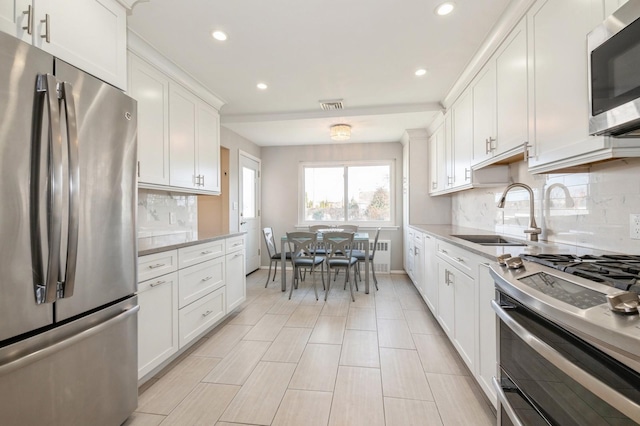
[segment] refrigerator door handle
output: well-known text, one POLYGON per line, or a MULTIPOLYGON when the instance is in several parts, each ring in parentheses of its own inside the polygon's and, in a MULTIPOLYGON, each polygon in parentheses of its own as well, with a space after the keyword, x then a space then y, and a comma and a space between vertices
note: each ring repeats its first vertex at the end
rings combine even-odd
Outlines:
MULTIPOLYGON (((47 160, 42 162, 38 161, 34 166, 39 168, 45 162, 47 181, 46 187, 47 237, 48 243, 46 273, 42 266, 43 261, 40 254, 41 246, 39 240, 42 227, 39 203, 39 183, 37 178, 32 183, 32 187, 34 203, 31 227, 32 231, 32 248, 37 252, 34 263, 34 270, 38 277, 35 284, 36 304, 51 303, 56 300, 60 268, 60 252, 62 221, 61 215, 62 203, 62 184, 63 180, 62 163, 62 147, 60 123, 60 116, 56 78, 50 74, 38 75, 36 90, 39 96, 44 96, 44 103, 38 110, 36 119, 39 124, 34 128, 38 129, 43 118, 44 112, 43 110, 46 106, 49 126, 47 137, 48 141, 47 160)), ((40 132, 34 132, 34 137, 37 138, 34 147, 37 153, 36 157, 41 156, 43 143, 40 132)), ((34 172, 36 177, 40 176, 41 172, 34 172)))
POLYGON ((76 271, 79 224, 80 200, 79 196, 80 180, 80 170, 78 154, 78 144, 77 118, 72 84, 65 82, 60 84, 62 101, 63 101, 66 120, 66 125, 69 178, 68 184, 69 198, 69 207, 67 245, 65 275, 61 280, 61 286, 59 298, 68 298, 72 296, 74 291, 75 277, 76 271))

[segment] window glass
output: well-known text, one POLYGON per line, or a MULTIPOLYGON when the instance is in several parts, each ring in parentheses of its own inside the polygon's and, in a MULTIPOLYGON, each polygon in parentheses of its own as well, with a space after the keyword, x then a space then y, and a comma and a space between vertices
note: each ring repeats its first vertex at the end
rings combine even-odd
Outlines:
POLYGON ((348 168, 348 220, 353 221, 391 221, 390 192, 390 168, 387 164, 377 166, 357 166, 348 168))
POLYGON ((344 167, 306 167, 304 177, 305 186, 304 195, 304 219, 307 221, 340 221, 344 220, 344 167))

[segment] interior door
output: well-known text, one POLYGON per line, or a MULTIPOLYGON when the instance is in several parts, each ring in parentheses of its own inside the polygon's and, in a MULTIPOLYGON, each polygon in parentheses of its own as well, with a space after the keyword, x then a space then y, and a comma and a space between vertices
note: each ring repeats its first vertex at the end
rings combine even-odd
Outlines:
POLYGON ((245 257, 246 272, 250 273, 256 270, 260 267, 260 246, 259 242, 260 234, 260 169, 261 165, 260 160, 244 152, 240 152, 239 159, 239 192, 240 230, 246 232, 246 259, 245 257))

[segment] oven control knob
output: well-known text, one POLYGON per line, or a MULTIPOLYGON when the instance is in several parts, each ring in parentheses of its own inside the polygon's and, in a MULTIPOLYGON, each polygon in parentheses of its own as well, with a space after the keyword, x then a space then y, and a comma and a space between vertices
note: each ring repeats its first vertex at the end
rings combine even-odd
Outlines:
POLYGON ((611 295, 607 295, 607 299, 611 310, 616 313, 633 315, 634 314, 639 314, 640 299, 640 295, 632 292, 625 291, 611 295))
POLYGON ((514 256, 516 257, 511 257, 505 260, 505 262, 506 266, 510 269, 519 269, 524 267, 524 266, 522 259, 518 256, 514 256))
POLYGON ((502 266, 506 266, 506 260, 512 257, 512 255, 507 253, 508 254, 504 254, 497 256, 497 262, 502 266))

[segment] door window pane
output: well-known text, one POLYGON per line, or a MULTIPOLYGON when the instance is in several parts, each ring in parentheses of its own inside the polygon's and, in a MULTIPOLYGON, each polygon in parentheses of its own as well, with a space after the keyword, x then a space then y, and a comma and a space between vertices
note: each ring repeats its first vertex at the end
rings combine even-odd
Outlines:
POLYGON ((304 197, 304 220, 309 221, 344 221, 344 167, 308 167, 304 169, 304 180, 305 184, 304 197))
POLYGON ((255 170, 243 166, 242 174, 243 172, 242 205, 242 216, 245 218, 256 218, 255 187, 256 181, 255 170))

